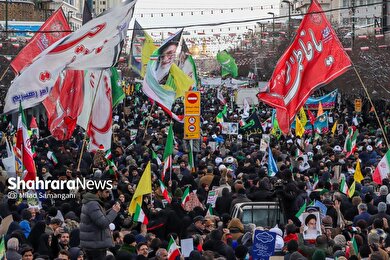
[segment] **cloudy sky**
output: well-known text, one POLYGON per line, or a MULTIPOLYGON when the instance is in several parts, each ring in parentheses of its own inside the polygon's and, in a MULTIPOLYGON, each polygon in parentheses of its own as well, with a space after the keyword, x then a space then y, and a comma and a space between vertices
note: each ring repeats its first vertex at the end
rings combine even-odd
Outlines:
MULTIPOLYGON (((183 0, 138 0, 136 6, 135 17, 144 28, 169 27, 184 27, 187 25, 197 25, 221 22, 240 21, 245 20, 270 18, 269 12, 273 12, 278 16, 279 10, 280 0, 197 0, 193 1, 183 0)), ((235 27, 234 22, 220 27, 235 27)), ((200 29, 195 27, 187 28, 189 30, 200 29)), ((212 27, 201 26, 200 28, 208 29, 212 27)))

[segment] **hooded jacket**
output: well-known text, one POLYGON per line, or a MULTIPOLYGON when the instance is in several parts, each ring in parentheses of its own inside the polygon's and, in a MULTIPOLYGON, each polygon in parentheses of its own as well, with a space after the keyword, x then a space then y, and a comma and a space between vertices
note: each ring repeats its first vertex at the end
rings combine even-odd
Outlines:
POLYGON ((109 248, 114 246, 113 239, 109 228, 109 224, 113 222, 117 215, 117 213, 113 210, 111 210, 106 214, 103 207, 103 202, 99 199, 97 195, 90 193, 86 193, 82 201, 81 219, 80 228, 80 247, 87 249, 102 249, 109 248))
POLYGON ((244 233, 244 227, 241 221, 237 218, 233 218, 230 222, 228 226, 228 228, 232 237, 233 240, 238 240, 244 233))

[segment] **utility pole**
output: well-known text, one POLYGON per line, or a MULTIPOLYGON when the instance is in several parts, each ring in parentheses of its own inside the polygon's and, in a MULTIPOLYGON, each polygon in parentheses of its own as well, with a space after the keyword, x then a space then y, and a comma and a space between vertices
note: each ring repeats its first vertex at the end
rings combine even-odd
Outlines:
POLYGON ((275 13, 271 12, 269 12, 267 13, 273 16, 272 20, 273 22, 272 26, 273 24, 272 35, 273 51, 275 48, 274 49, 275 45, 275 41, 274 39, 275 29, 275 13))
POLYGON ((8 38, 8 0, 5 0, 5 4, 6 2, 5 7, 5 26, 6 38, 8 38))
POLYGON ((291 7, 292 3, 287 0, 284 0, 281 2, 289 4, 288 5, 288 35, 290 41, 291 38, 291 7))
POLYGON ((352 31, 351 38, 352 36, 351 41, 351 48, 353 52, 355 37, 355 0, 351 0, 352 12, 352 31))

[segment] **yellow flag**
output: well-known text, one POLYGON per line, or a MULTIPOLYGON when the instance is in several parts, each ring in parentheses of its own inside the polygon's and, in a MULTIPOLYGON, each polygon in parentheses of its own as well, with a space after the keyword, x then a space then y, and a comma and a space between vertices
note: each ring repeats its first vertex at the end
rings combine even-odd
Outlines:
POLYGON ((176 98, 183 97, 184 97, 186 91, 188 91, 190 87, 194 84, 194 80, 181 70, 176 64, 172 64, 170 70, 170 75, 173 79, 174 86, 173 88, 176 92, 176 98))
POLYGON ((147 63, 149 62, 150 58, 153 53, 157 48, 158 47, 154 45, 154 41, 152 37, 145 32, 144 31, 145 36, 145 40, 142 48, 141 55, 141 61, 142 63, 141 74, 143 78, 145 76, 147 63))
POLYGON ((354 181, 350 187, 349 190, 348 194, 349 198, 352 198, 353 194, 354 196, 355 191, 356 181, 354 181))
POLYGON ((355 181, 360 183, 364 178, 362 174, 361 169, 360 161, 358 158, 354 174, 354 179, 355 181))
POLYGON ((299 118, 298 117, 297 115, 296 117, 296 123, 295 132, 296 136, 302 137, 302 135, 303 135, 305 131, 304 127, 303 127, 301 122, 299 118))
POLYGON ((335 122, 331 130, 332 134, 333 137, 334 135, 337 127, 338 121, 339 120, 335 121, 335 122))
POLYGON ((318 108, 317 117, 318 117, 324 113, 323 110, 322 104, 320 100, 318 108))
POLYGON ((151 172, 151 165, 150 161, 149 161, 139 181, 128 210, 129 214, 133 214, 135 212, 136 206, 137 204, 141 205, 142 201, 143 195, 152 193, 151 172))
POLYGON ((303 126, 304 126, 306 125, 308 120, 307 119, 306 113, 305 112, 302 106, 299 113, 300 120, 303 126))

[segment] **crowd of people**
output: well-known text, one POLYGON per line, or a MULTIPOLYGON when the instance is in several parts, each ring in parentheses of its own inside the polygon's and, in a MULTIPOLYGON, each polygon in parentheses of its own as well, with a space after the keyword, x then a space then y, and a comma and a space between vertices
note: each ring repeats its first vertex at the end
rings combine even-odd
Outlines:
MULTIPOLYGON (((270 176, 268 169, 268 154, 260 147, 262 135, 223 135, 215 117, 222 109, 216 89, 204 87, 202 91, 202 139, 194 142, 194 168, 189 164, 190 155, 189 142, 183 138, 183 124, 173 121, 158 107, 151 104, 140 90, 132 92, 114 111, 113 138, 111 149, 113 165, 104 159, 104 150, 93 153, 86 151, 80 156, 85 131, 77 127, 72 138, 66 141, 57 141, 51 137, 44 123, 40 124, 40 137, 32 137, 38 178, 45 180, 72 180, 83 178, 99 181, 112 180, 112 189, 95 188, 90 190, 47 189, 45 194, 75 194, 73 198, 40 200, 38 208, 25 200, 10 198, 6 172, 2 171, 0 183, 1 198, 0 213, 4 230, 5 260, 30 259, 92 260, 109 259, 168 259, 170 238, 180 247, 183 239, 192 238, 193 248, 189 255, 179 254, 179 259, 251 259, 255 230, 268 230, 276 234, 275 255, 287 260, 306 259, 389 259, 390 247, 390 181, 386 177, 381 184, 373 182, 372 175, 378 163, 388 150, 384 137, 390 138, 390 105, 377 107, 378 113, 384 127, 383 133, 372 110, 364 108, 362 113, 355 113, 352 105, 345 96, 328 114, 330 121, 345 125, 343 132, 334 134, 329 130, 320 134, 308 133, 296 138, 294 131, 288 135, 272 134, 272 123, 266 124, 263 131, 271 136, 269 143, 278 168, 276 176, 270 176), (259 226, 231 216, 231 211, 238 202, 280 201, 285 221, 274 226, 259 226), (152 181, 152 194, 143 196, 142 209, 149 223, 138 223, 127 211, 146 166, 151 161, 152 181), (163 156, 169 126, 172 122, 174 135, 173 165, 163 181, 171 197, 170 201, 166 200, 159 184, 163 167, 159 162, 163 156), (326 214, 314 219, 301 220, 297 214, 303 205, 309 205, 317 201, 326 206, 326 214), (349 187, 354 182, 353 175, 359 159, 364 180, 356 184, 353 195, 340 192, 340 176, 344 176, 349 187), (349 125, 359 130, 355 152, 347 158, 343 148, 349 125), (305 233, 314 220, 320 223, 313 239, 305 239, 305 233), (207 202, 211 190, 220 190, 214 206, 207 202), (188 186, 191 199, 183 205, 182 198, 188 186), (53 152, 57 160, 48 157, 48 152, 53 152), (154 151, 159 159, 152 157, 154 151), (208 213, 211 206, 214 213, 208 213)), ((223 93, 229 104, 225 122, 240 122, 242 110, 229 100, 234 96, 232 89, 224 89, 223 93)), ((263 123, 272 116, 272 109, 260 103, 253 111, 263 123)), ((177 102, 173 109, 176 114, 183 115, 183 104, 177 102)), ((12 134, 5 124, 3 138, 12 134)), ((6 147, 3 139, 1 147, 5 152, 6 147)))

